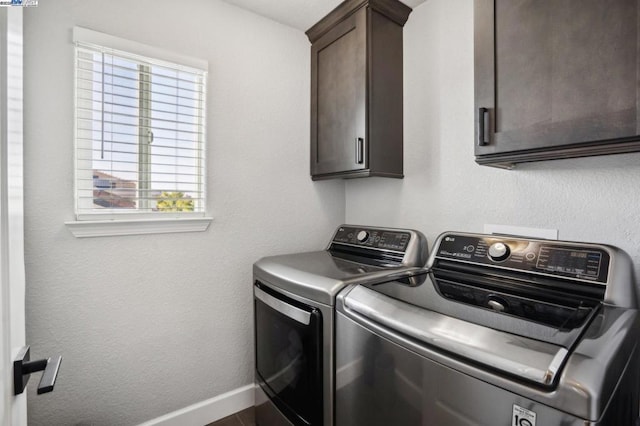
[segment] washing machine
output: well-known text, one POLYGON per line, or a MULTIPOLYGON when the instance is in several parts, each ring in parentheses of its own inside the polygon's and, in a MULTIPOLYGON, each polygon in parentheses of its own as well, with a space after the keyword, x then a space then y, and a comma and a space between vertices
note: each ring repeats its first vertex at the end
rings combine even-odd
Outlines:
POLYGON ((425 426, 430 425, 463 426, 633 426, 637 423, 640 388, 640 322, 637 284, 631 260, 625 252, 610 245, 581 242, 543 240, 512 236, 446 232, 437 239, 425 271, 415 275, 413 281, 399 280, 352 285, 340 292, 336 305, 336 425, 341 426, 425 426))

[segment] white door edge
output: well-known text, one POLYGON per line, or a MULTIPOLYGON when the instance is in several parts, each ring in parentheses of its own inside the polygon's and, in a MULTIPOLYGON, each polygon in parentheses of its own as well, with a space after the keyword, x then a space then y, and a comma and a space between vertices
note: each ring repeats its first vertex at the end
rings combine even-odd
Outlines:
POLYGON ((12 363, 16 354, 25 343, 25 293, 23 203, 23 33, 22 7, 1 7, 0 12, 0 312, 2 320, 0 346, 0 374, 2 385, 0 389, 0 425, 25 426, 27 422, 26 405, 26 392, 14 397, 12 363))

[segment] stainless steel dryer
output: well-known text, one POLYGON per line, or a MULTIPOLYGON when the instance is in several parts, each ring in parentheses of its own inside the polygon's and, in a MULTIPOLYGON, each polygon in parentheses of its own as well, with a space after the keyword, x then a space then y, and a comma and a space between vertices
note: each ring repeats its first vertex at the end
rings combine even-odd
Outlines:
POLYGON ((638 416, 640 373, 638 339, 640 335, 637 288, 631 262, 625 253, 611 246, 480 234, 446 233, 438 238, 427 265, 428 271, 413 278, 413 282, 399 280, 350 286, 338 296, 336 322, 336 425, 341 426, 411 425, 436 426, 583 426, 588 425, 635 426, 638 416))
POLYGON ((425 265, 427 258, 427 245, 425 237, 419 232, 411 230, 342 225, 336 231, 326 250, 268 257, 259 260, 254 265, 256 376, 256 423, 261 426, 294 425, 334 425, 333 403, 334 375, 334 306, 336 294, 348 284, 383 281, 418 270, 425 265))

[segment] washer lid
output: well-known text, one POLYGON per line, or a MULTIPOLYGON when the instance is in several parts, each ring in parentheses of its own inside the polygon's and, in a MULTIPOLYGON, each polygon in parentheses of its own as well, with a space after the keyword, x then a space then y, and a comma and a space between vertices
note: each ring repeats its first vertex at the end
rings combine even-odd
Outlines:
POLYGON ((413 277, 417 282, 422 284, 410 286, 405 280, 388 281, 383 283, 369 284, 362 284, 374 291, 421 309, 439 313, 471 323, 508 333, 564 347, 571 350, 579 340, 584 331, 599 311, 601 304, 569 306, 563 306, 527 300, 533 311, 540 311, 540 316, 551 321, 540 321, 536 318, 527 318, 515 315, 510 311, 515 309, 515 303, 524 303, 508 295, 494 291, 475 294, 476 289, 466 287, 458 288, 456 282, 439 279, 432 271, 413 277), (500 310, 488 303, 486 305, 469 303, 469 299, 489 302, 494 301, 499 304, 506 305, 506 309, 500 310))
POLYGON ((439 349, 483 365, 538 384, 549 387, 553 385, 569 353, 567 349, 561 346, 508 333, 465 321, 399 301, 362 286, 355 286, 344 298, 344 306, 347 313, 353 312, 370 319, 394 331, 405 335, 439 349))

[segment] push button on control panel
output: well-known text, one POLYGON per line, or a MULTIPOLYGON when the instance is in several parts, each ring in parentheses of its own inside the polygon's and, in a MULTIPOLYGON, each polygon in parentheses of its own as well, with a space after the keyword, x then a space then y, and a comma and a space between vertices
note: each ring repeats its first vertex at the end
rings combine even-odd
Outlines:
POLYGON ((497 262, 505 260, 510 256, 510 250, 509 246, 501 242, 497 242, 490 246, 488 251, 488 255, 492 260, 497 262))

